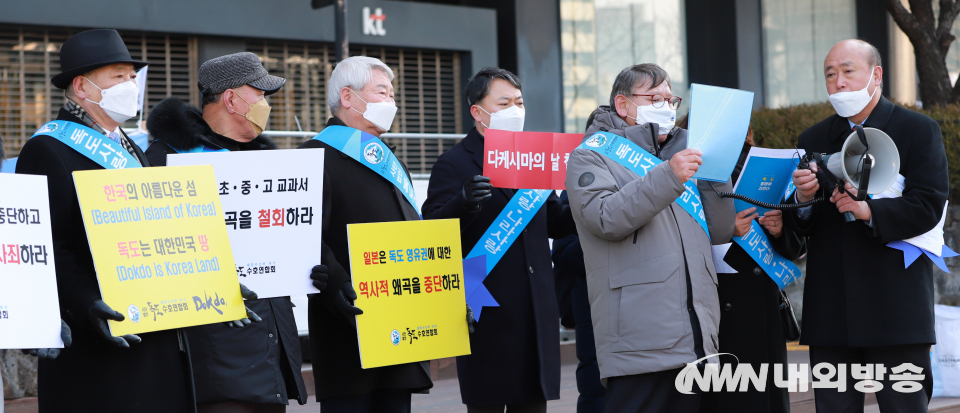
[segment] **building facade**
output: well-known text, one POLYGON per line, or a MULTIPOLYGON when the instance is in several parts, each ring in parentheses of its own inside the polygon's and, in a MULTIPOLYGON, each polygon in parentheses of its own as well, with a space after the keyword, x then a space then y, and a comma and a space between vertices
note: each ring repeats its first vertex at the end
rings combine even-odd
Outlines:
MULTIPOLYGON (((755 91, 754 108, 775 107, 827 101, 827 94, 823 79, 823 60, 832 45, 843 39, 858 38, 868 41, 879 49, 884 67, 884 94, 898 103, 916 104, 918 99, 916 72, 912 45, 888 14, 882 2, 866 0, 559 0, 561 11, 561 38, 563 53, 564 128, 566 132, 582 131, 589 115, 597 105, 607 104, 613 80, 618 72, 631 64, 650 62, 663 66, 672 76, 674 94, 688 100, 690 82, 755 91)), ((947 57, 951 77, 955 82, 960 69, 960 44, 954 42, 947 57)), ((955 24, 953 33, 960 36, 960 24, 955 24)), ((679 112, 685 114, 689 106, 684 104, 679 112)))
MULTIPOLYGON (((333 7, 313 10, 308 0, 258 1, 252 0, 164 1, 88 2, 82 6, 63 0, 13 1, 0 16, 0 129, 9 157, 17 156, 20 148, 39 126, 55 117, 64 100, 63 92, 51 86, 49 79, 59 71, 59 46, 74 33, 92 28, 117 28, 135 59, 150 61, 143 117, 149 116, 150 109, 169 95, 199 105, 200 98, 196 83, 197 69, 204 61, 226 54, 245 51, 256 53, 270 73, 287 78, 286 86, 269 99, 273 109, 268 130, 320 130, 330 114, 326 104, 326 85, 335 63, 333 7)), ((464 133, 470 124, 461 91, 470 75, 485 66, 497 66, 496 13, 493 9, 398 1, 354 0, 349 2, 348 31, 351 55, 366 55, 380 58, 395 71, 394 87, 399 110, 392 132, 443 133, 464 133)), ((296 147, 297 139, 279 139, 282 147, 296 147)), ((136 120, 130 120, 123 127, 136 127, 136 120)))
MULTIPOLYGON (((884 94, 898 102, 915 103, 918 97, 912 46, 878 1, 870 0, 427 0, 417 1, 349 0, 347 24, 351 55, 362 54, 380 58, 394 69, 399 110, 392 132, 465 133, 473 124, 463 98, 463 88, 470 76, 484 66, 500 66, 519 74, 524 86, 527 130, 581 132, 592 109, 609 102, 609 92, 617 72, 631 64, 651 62, 661 65, 671 74, 674 93, 686 100, 679 112, 687 111, 691 82, 755 91, 755 109, 825 101, 827 96, 822 77, 822 59, 837 40, 859 37, 879 48, 885 67, 884 94)), ((256 52, 270 72, 288 79, 287 86, 271 98, 270 130, 319 130, 330 115, 325 103, 326 82, 335 64, 332 6, 313 10, 308 0, 257 1, 253 0, 145 0, 87 2, 82 7, 66 0, 16 0, 0 13, 0 135, 4 136, 8 156, 16 156, 26 139, 63 104, 63 94, 48 82, 59 71, 58 50, 64 39, 81 30, 104 27, 118 28, 135 58, 151 61, 144 115, 158 102, 169 95, 197 104, 196 70, 203 61, 225 54, 243 51, 256 52)), ((424 173, 443 147, 421 141, 413 168, 424 173)), ((960 71, 960 42, 954 42, 947 60, 954 80, 960 71)), ((299 139, 280 138, 280 146, 295 146, 299 139)))

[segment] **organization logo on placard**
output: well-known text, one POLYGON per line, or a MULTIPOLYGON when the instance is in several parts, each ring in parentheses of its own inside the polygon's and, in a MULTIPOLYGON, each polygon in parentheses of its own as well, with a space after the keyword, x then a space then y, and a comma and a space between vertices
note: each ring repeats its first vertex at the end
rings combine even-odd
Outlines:
POLYGON ((590 137, 585 143, 587 146, 594 147, 600 147, 606 144, 607 138, 604 134, 597 133, 590 137))
POLYGON ((400 343, 400 334, 397 329, 393 329, 390 336, 391 342, 392 344, 396 346, 400 343))
POLYGON ((386 36, 386 31, 383 26, 386 17, 381 8, 376 8, 373 14, 370 13, 370 7, 365 7, 362 9, 363 25, 363 35, 386 36))
POLYGON ((52 132, 57 130, 59 126, 53 123, 49 123, 44 125, 35 133, 45 133, 52 132))
POLYGON ((369 163, 373 164, 377 164, 383 161, 384 155, 382 148, 374 142, 370 142, 364 149, 363 153, 364 157, 369 163))
POLYGON ((136 305, 130 305, 128 308, 128 317, 133 323, 137 323, 141 320, 141 315, 140 311, 136 305))

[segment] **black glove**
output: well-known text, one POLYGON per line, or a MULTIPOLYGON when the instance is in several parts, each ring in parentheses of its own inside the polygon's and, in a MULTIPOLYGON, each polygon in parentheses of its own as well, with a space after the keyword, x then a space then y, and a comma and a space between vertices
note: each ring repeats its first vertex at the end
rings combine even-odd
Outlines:
POLYGON ((319 290, 322 291, 326 290, 328 285, 327 284, 329 278, 328 269, 327 265, 315 265, 312 269, 310 276, 313 286, 319 290))
MULTIPOLYGON (((56 348, 44 348, 42 349, 25 349, 21 351, 25 354, 35 356, 42 359, 48 359, 52 360, 57 358, 61 350, 56 348)), ((70 346, 72 343, 72 334, 71 330, 64 320, 61 319, 61 337, 65 348, 70 346)))
POLYGON ((477 322, 474 316, 474 313, 468 303, 466 306, 466 317, 468 328, 469 333, 475 333, 475 326, 477 322))
POLYGON ((142 340, 136 335, 126 335, 119 337, 112 336, 110 332, 107 320, 122 321, 126 318, 122 314, 109 307, 102 299, 98 299, 91 304, 88 310, 88 320, 98 334, 113 345, 123 348, 129 348, 131 344, 139 344, 142 340))
POLYGON ((479 209, 480 203, 488 199, 492 196, 491 191, 493 187, 490 183, 490 178, 481 175, 477 175, 465 182, 461 195, 466 211, 474 212, 479 209))
MULTIPOLYGON (((251 321, 257 323, 262 322, 262 319, 254 312, 245 306, 246 313, 247 317, 243 319, 226 322, 227 327, 243 327, 251 324, 251 321)), ((250 300, 256 300, 259 296, 240 282, 241 295, 243 299, 250 300)))
POLYGON ((334 307, 340 314, 349 319, 357 315, 363 314, 362 310, 354 306, 353 303, 357 298, 357 294, 352 286, 351 280, 343 283, 338 293, 333 298, 334 307))

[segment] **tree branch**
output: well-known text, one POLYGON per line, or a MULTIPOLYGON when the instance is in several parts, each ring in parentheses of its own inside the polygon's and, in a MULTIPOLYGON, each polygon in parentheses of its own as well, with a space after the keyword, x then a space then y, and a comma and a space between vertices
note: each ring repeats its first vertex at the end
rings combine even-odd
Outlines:
POLYGON ((955 36, 951 32, 954 22, 960 11, 960 2, 953 0, 939 0, 940 7, 939 20, 936 32, 936 37, 941 54, 945 57, 948 53, 950 44, 955 40, 955 36))
POLYGON ((902 31, 910 38, 911 42, 918 41, 921 37, 920 28, 916 18, 903 5, 900 0, 884 0, 887 6, 888 11, 902 31))
POLYGON ((909 0, 910 7, 910 11, 915 18, 920 28, 930 36, 935 36, 937 25, 933 10, 933 0, 909 0))

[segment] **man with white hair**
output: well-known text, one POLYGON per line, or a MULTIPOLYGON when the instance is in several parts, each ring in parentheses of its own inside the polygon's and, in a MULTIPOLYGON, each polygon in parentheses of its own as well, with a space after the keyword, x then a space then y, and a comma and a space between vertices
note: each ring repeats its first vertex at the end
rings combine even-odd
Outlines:
POLYGON ((320 260, 329 274, 328 288, 321 293, 309 296, 309 323, 311 350, 314 366, 316 393, 323 412, 375 412, 379 413, 410 412, 411 393, 425 391, 432 387, 428 362, 414 363, 367 369, 361 367, 357 337, 355 316, 363 312, 352 303, 358 297, 352 286, 346 225, 354 223, 420 220, 407 168, 392 154, 395 148, 383 144, 378 136, 390 129, 397 109, 394 102, 393 71, 378 59, 356 55, 338 63, 328 84, 328 104, 332 115, 323 131, 299 148, 325 148, 325 167, 323 189, 323 243, 320 260), (367 165, 391 165, 397 165, 397 175, 381 175, 379 170, 367 165))

